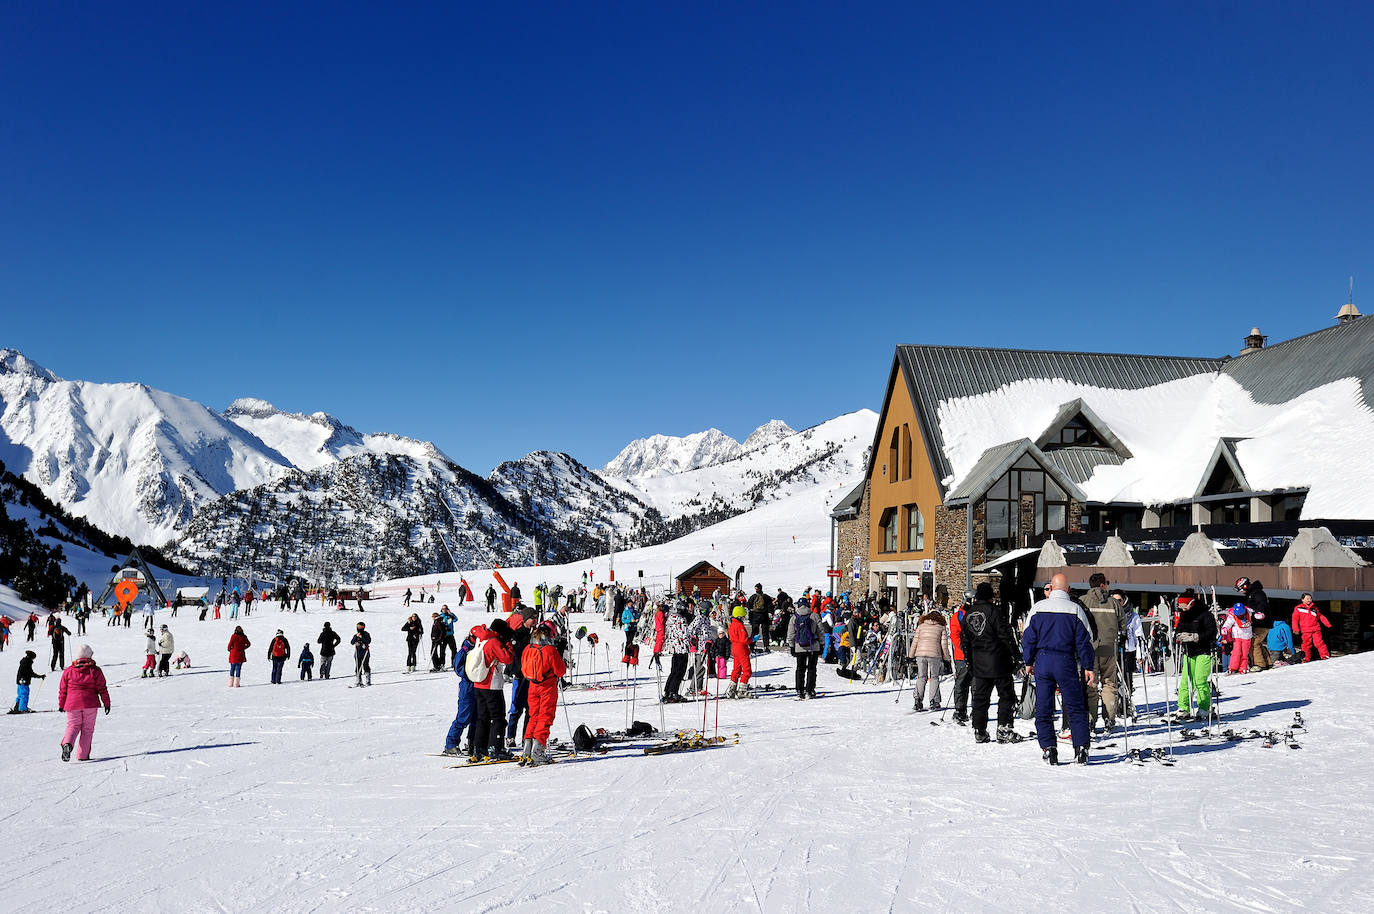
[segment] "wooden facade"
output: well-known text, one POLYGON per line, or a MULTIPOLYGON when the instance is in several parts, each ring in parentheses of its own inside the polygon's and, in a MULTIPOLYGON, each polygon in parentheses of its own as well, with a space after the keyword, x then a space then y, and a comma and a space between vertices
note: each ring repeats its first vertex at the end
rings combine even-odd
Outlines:
POLYGON ((709 597, 717 588, 726 593, 732 590, 732 581, 727 574, 709 562, 702 560, 681 574, 675 577, 677 593, 683 595, 690 595, 695 588, 703 596, 709 597))

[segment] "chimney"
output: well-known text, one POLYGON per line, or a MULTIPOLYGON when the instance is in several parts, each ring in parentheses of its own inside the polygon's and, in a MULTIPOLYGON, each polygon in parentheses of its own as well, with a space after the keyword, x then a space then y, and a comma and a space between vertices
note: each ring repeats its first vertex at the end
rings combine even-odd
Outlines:
POLYGON ((1353 303, 1353 275, 1350 280, 1350 297, 1347 303, 1340 309, 1335 319, 1341 324, 1345 324, 1350 323, 1362 316, 1358 309, 1353 303))
POLYGON ((1245 346, 1240 353, 1241 356, 1264 348, 1268 337, 1262 334, 1257 327, 1251 329, 1250 333, 1243 340, 1245 346))

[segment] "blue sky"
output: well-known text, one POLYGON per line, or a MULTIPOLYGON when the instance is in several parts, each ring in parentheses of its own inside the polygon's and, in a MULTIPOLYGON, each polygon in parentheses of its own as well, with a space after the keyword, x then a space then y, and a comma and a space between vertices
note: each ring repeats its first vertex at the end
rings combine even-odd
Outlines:
POLYGON ((895 343, 948 343, 1213 355, 1236 351, 1252 323, 1278 340, 1330 325, 1354 273, 1356 302, 1374 283, 1371 171, 1374 17, 1366 4, 833 4, 450 4, 440 11, 346 4, 133 4, 6 4, 0 16, 0 340, 68 378, 141 381, 222 408, 239 395, 260 397, 292 411, 325 410, 361 429, 430 438, 475 472, 541 447, 565 451, 598 466, 634 437, 718 427, 738 438, 774 416, 798 428, 879 401, 895 343))

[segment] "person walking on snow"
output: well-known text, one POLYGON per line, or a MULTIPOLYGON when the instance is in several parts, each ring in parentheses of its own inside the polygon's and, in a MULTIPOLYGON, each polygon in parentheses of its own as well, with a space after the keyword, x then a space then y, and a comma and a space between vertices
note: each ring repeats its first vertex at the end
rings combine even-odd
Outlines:
POLYGON ((145 632, 146 641, 145 648, 145 659, 141 674, 141 678, 150 678, 156 676, 157 637, 150 629, 145 632))
POLYGON ((270 680, 271 684, 280 684, 285 661, 291 657, 291 650, 289 642, 280 628, 268 646, 268 655, 272 665, 270 680))
POLYGON ((440 672, 444 667, 446 646, 445 639, 445 625, 438 613, 431 613, 430 635, 431 645, 431 665, 430 672, 440 672))
POLYGON ((749 684, 752 672, 750 664, 750 636, 743 623, 747 612, 743 604, 734 607, 728 633, 733 664, 730 676, 731 684, 727 693, 728 698, 750 697, 749 684))
POLYGON ((1051 580, 1049 597, 1035 605, 1027 619, 1022 641, 1023 658, 1027 675, 1035 676, 1036 698, 1035 714, 1037 737, 1044 761, 1057 766, 1058 758, 1054 719, 1055 689, 1059 691, 1070 724, 1076 763, 1087 764, 1090 735, 1082 680, 1092 683, 1095 658, 1089 622, 1085 611, 1070 598, 1067 576, 1057 573, 1051 580))
POLYGON ((67 723, 61 746, 61 757, 64 762, 69 761, 74 747, 78 747, 77 761, 89 760, 97 714, 102 704, 106 715, 111 711, 111 702, 105 676, 93 659, 93 651, 89 644, 82 644, 77 648, 77 660, 64 671, 59 683, 58 710, 67 714, 67 723))
POLYGON ((355 651, 355 667, 356 687, 371 686, 370 653, 371 636, 365 629, 365 623, 359 621, 356 625, 356 634, 349 640, 355 651))
POLYGON ((331 669, 336 649, 342 640, 341 636, 331 628, 331 624, 326 620, 316 641, 320 646, 320 671, 322 680, 329 680, 331 676, 331 669))
POLYGON ((567 640, 560 637, 554 640, 555 626, 550 622, 545 622, 532 631, 530 645, 524 649, 520 665, 528 684, 529 720, 525 730, 522 755, 529 765, 538 766, 554 761, 546 749, 551 727, 556 716, 560 679, 568 670, 562 653, 567 650, 567 640))
POLYGON ((944 615, 937 609, 932 609, 919 617, 913 634, 908 657, 917 661, 913 678, 914 710, 924 710, 923 699, 928 698, 929 709, 935 711, 941 709, 941 694, 939 681, 944 662, 952 662, 952 653, 947 624, 944 615))
POLYGON ((241 626, 235 626, 234 632, 228 642, 229 680, 229 686, 233 688, 241 687, 240 679, 242 667, 247 659, 247 650, 251 647, 251 643, 244 632, 241 626))
POLYGON ((300 678, 302 681, 309 680, 313 680, 313 675, 314 657, 307 642, 302 647, 298 660, 298 665, 300 672, 300 678))
POLYGON ((417 665, 417 650, 424 633, 424 626, 417 614, 412 613, 401 629, 406 637, 407 652, 406 665, 406 673, 414 673, 417 665))
POLYGON ((62 669, 65 665, 65 636, 72 634, 55 614, 50 619, 50 631, 52 654, 50 672, 62 669))
POLYGON ((17 691, 16 702, 13 708, 9 713, 14 714, 32 713, 29 707, 30 690, 32 678, 46 679, 46 675, 34 673, 33 664, 37 656, 32 650, 26 652, 19 662, 16 679, 17 691))
POLYGON ((817 666, 823 642, 821 627, 811 606, 806 600, 796 602, 794 611, 790 615, 783 641, 796 660, 794 684, 798 700, 814 699, 816 695, 816 678, 817 666))
POLYGON ((1304 662, 1310 662, 1316 659, 1313 655, 1314 647, 1318 657, 1323 660, 1330 658, 1329 650, 1324 640, 1321 629, 1332 627, 1329 619, 1321 613, 1314 601, 1311 593, 1303 593, 1299 604, 1295 607, 1292 617, 1292 631, 1301 638, 1301 651, 1304 662))
POLYGON ((25 625, 27 636, 26 640, 32 643, 35 639, 35 634, 38 618, 35 613, 30 613, 25 625))
POLYGON ((465 667, 468 655, 475 643, 471 631, 459 647, 459 651, 454 655, 454 671, 459 680, 457 712, 447 734, 442 755, 455 757, 463 754, 462 739, 465 729, 470 739, 476 701, 472 682, 467 676, 465 667))

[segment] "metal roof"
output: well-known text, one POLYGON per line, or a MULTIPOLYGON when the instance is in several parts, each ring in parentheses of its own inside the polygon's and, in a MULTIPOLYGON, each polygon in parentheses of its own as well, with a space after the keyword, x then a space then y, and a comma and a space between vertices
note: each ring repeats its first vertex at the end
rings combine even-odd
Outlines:
POLYGON ((918 415, 927 451, 932 457, 937 481, 953 475, 938 422, 938 405, 945 400, 987 394, 1013 382, 1031 378, 1059 379, 1108 389, 1141 389, 1196 375, 1218 372, 1227 362, 1217 359, 1082 352, 1067 352, 944 346, 898 345, 896 355, 918 415))
POLYGON ((1090 479, 1097 467, 1104 465, 1120 465, 1126 459, 1113 451, 1104 448, 1086 447, 1067 447, 1045 451, 1046 459, 1075 483, 1081 484, 1090 479))
POLYGON ((1287 402, 1315 388, 1351 376, 1360 381, 1366 404, 1374 404, 1374 320, 1365 317, 1273 345, 1227 361, 1221 371, 1236 380, 1258 402, 1275 404, 1287 402))
POLYGON ((833 507, 831 514, 832 519, 848 516, 852 513, 856 514, 861 507, 864 490, 867 480, 861 482, 833 507))

